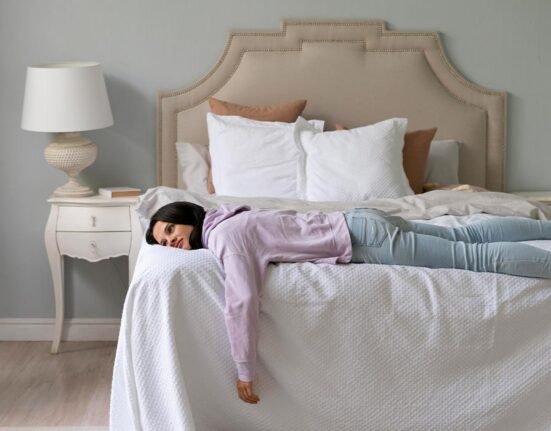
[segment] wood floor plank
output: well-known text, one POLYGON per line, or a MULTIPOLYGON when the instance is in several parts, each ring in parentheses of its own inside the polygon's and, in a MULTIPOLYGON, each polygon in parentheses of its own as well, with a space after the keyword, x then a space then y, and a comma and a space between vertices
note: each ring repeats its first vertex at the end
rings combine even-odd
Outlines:
POLYGON ((58 355, 50 355, 50 342, 0 342, 0 426, 107 426, 108 422, 110 387, 116 346, 115 342, 64 342, 58 355))

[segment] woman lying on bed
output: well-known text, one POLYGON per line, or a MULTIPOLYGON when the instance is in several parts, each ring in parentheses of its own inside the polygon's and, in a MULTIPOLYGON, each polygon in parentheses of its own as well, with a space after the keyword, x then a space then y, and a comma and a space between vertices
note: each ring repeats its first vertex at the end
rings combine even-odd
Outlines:
POLYGON ((355 209, 343 212, 323 213, 317 212, 299 213, 289 210, 258 210, 242 205, 225 205, 219 208, 206 210, 200 206, 186 202, 175 202, 161 208, 152 217, 146 235, 146 242, 189 250, 207 247, 220 259, 225 271, 225 318, 232 354, 238 373, 237 387, 239 398, 246 402, 256 404, 260 398, 253 392, 253 381, 255 374, 257 337, 256 332, 259 310, 259 294, 269 262, 362 263, 419 266, 434 268, 452 268, 483 272, 491 272, 530 277, 551 278, 551 253, 516 241, 551 239, 551 222, 509 217, 488 220, 456 228, 410 222, 374 209, 355 209))

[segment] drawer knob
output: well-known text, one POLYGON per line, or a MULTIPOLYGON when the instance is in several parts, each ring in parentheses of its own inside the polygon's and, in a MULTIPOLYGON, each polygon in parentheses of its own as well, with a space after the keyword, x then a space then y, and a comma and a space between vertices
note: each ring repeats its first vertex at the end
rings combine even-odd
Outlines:
POLYGON ((91 217, 92 221, 92 227, 96 227, 96 217, 94 216, 91 217))

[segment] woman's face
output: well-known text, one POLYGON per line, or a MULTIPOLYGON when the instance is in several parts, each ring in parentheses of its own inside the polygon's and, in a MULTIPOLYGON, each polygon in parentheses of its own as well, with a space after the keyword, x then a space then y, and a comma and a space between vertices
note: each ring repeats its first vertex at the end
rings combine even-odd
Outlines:
POLYGON ((188 250, 192 250, 189 241, 193 226, 189 225, 177 224, 161 221, 157 221, 154 226, 152 232, 155 239, 160 245, 179 248, 188 250))

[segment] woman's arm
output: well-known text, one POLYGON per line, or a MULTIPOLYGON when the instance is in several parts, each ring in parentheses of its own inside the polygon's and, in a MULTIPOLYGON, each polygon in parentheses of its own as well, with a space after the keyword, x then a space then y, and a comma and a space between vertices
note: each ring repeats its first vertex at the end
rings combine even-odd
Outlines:
POLYGON ((225 320, 232 354, 238 373, 238 392, 243 400, 249 402, 257 398, 252 389, 252 382, 255 376, 256 366, 257 329, 259 316, 259 302, 258 289, 262 284, 267 263, 260 262, 253 256, 242 254, 228 254, 223 256, 222 261, 225 273, 225 320))

